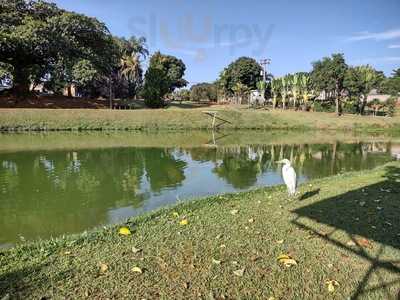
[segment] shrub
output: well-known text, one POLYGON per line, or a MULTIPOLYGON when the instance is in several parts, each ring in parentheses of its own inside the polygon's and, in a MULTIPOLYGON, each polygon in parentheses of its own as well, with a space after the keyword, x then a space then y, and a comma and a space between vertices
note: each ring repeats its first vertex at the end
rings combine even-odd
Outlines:
POLYGON ((397 103, 396 97, 391 96, 386 102, 385 105, 387 109, 387 115, 391 117, 393 117, 395 113, 396 109, 396 101, 397 103))
POLYGON ((316 101, 313 106, 313 110, 317 112, 335 112, 335 105, 334 107, 333 103, 325 101, 321 102, 316 101))
POLYGON ((170 85, 168 78, 165 72, 160 69, 156 68, 149 68, 145 75, 145 83, 143 88, 142 95, 144 99, 145 105, 150 108, 159 108, 165 106, 164 100, 164 96, 168 93, 170 85))
POLYGON ((190 90, 190 97, 191 101, 217 101, 217 89, 215 85, 210 83, 198 83, 200 84, 193 85, 190 90))
POLYGON ((358 113, 358 107, 357 102, 350 100, 345 102, 344 101, 343 109, 343 113, 356 114, 358 113))

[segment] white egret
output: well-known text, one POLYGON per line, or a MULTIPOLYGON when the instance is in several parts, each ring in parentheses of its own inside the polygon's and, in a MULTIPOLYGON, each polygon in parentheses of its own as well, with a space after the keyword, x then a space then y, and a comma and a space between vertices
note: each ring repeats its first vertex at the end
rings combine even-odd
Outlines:
POLYGON ((289 196, 291 196, 295 195, 297 183, 297 178, 296 173, 294 169, 291 165, 291 162, 287 159, 283 159, 283 160, 276 162, 284 164, 282 168, 282 174, 284 182, 286 185, 288 189, 289 196))

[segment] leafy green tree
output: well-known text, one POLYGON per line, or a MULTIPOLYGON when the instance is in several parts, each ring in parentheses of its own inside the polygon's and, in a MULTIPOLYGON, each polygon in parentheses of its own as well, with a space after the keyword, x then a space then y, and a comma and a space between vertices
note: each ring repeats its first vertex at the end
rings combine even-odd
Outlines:
POLYGON ((177 88, 181 88, 187 86, 187 81, 183 77, 185 73, 186 67, 182 60, 170 55, 164 55, 159 52, 155 52, 150 59, 149 68, 156 68, 160 70, 165 73, 166 77, 168 78, 169 88, 169 92, 173 92, 177 88))
POLYGON ((354 96, 357 100, 358 111, 360 114, 364 114, 365 107, 367 103, 367 97, 371 90, 379 87, 384 77, 383 73, 377 71, 369 65, 361 66, 352 67, 348 68, 343 84, 350 96, 350 97, 354 96))
POLYGON ((191 94, 190 90, 184 88, 174 91, 173 95, 173 99, 176 101, 179 101, 181 103, 184 101, 190 101, 191 99, 191 94))
POLYGON ((392 77, 396 78, 400 78, 400 68, 396 68, 398 69, 393 70, 392 75, 392 77))
POLYGON ((116 63, 115 54, 111 36, 104 24, 93 18, 59 9, 55 4, 37 0, 28 1, 20 0, 0 0, 0 54, 1 62, 11 66, 11 72, 13 80, 13 90, 16 95, 23 95, 29 92, 30 77, 38 70, 42 71, 43 75, 50 73, 56 69, 60 80, 72 82, 72 71, 75 65, 82 60, 88 60, 98 73, 108 73, 110 64, 116 63))
POLYGON ((187 85, 187 81, 182 78, 186 68, 182 60, 170 55, 164 55, 157 51, 150 59, 149 67, 146 72, 145 77, 145 83, 143 89, 143 95, 146 105, 151 108, 157 108, 165 106, 164 97, 167 93, 172 93, 177 88, 183 87, 187 85))
POLYGON ((145 105, 150 108, 160 108, 165 106, 164 97, 169 91, 171 86, 170 80, 167 74, 164 70, 154 67, 150 67, 146 72, 145 77, 145 82, 142 93, 143 97, 144 97, 145 105))
POLYGON ((260 81, 262 68, 253 58, 245 57, 241 57, 236 60, 230 64, 224 70, 220 75, 219 81, 223 88, 229 92, 233 93, 234 87, 239 83, 245 86, 250 89, 256 89, 257 82, 260 81))
POLYGON ((200 83, 193 85, 190 89, 190 97, 191 101, 213 101, 213 102, 217 101, 217 87, 212 83, 200 83))
POLYGON ((392 76, 383 80, 381 83, 380 89, 379 89, 381 93, 388 94, 396 97, 400 95, 400 68, 393 70, 392 76))
POLYGON ((315 89, 319 92, 324 92, 329 98, 333 98, 335 100, 336 112, 337 115, 340 115, 340 107, 342 99, 345 93, 344 83, 344 79, 348 68, 343 54, 334 54, 330 57, 325 57, 321 60, 313 63, 313 69, 311 73, 312 82, 315 89))

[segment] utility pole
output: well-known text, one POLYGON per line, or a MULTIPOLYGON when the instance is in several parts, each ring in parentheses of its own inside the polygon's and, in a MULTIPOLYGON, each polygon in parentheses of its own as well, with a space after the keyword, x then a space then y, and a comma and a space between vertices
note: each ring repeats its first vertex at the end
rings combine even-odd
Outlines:
POLYGON ((266 69, 267 71, 266 66, 269 65, 271 63, 271 59, 267 58, 266 59, 262 59, 260 60, 260 64, 263 68, 263 79, 265 83, 266 81, 266 69))

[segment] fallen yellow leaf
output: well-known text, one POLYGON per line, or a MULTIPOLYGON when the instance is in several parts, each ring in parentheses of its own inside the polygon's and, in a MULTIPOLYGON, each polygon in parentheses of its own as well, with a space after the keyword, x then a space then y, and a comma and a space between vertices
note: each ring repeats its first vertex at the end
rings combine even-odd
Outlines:
POLYGON ((279 240, 275 242, 278 244, 283 244, 284 242, 284 240, 279 240))
POLYGON ((136 254, 137 253, 141 252, 143 250, 138 248, 137 249, 134 245, 132 248, 132 252, 136 254))
POLYGON ((235 275, 241 277, 244 275, 245 269, 243 268, 244 269, 240 269, 233 272, 234 274, 235 275))
POLYGON ((172 215, 175 217, 179 217, 179 214, 177 212, 173 212, 172 215))
POLYGON ((221 263, 221 261, 219 260, 217 260, 213 258, 212 261, 213 265, 214 264, 220 265, 221 263))
POLYGON ((184 219, 180 221, 180 225, 187 225, 188 224, 188 220, 186 219, 184 219))
POLYGON ((236 215, 239 211, 236 209, 232 210, 229 212, 233 215, 236 215))
POLYGON ((277 261, 278 259, 278 262, 283 264, 286 267, 290 267, 294 265, 297 265, 297 261, 293 259, 293 258, 288 255, 284 254, 283 254, 279 256, 278 255, 277 261))
POLYGON ((129 228, 127 227, 121 227, 119 230, 119 234, 124 235, 131 235, 131 232, 129 228))
POLYGON ((326 283, 328 291, 331 293, 335 291, 335 288, 339 286, 340 285, 338 281, 334 280, 328 280, 324 283, 326 283))
POLYGON ((132 268, 131 271, 137 273, 142 274, 143 272, 141 268, 135 266, 135 267, 132 268))
POLYGON ((101 273, 105 273, 108 269, 108 265, 103 263, 101 263, 100 266, 100 271, 101 273))

